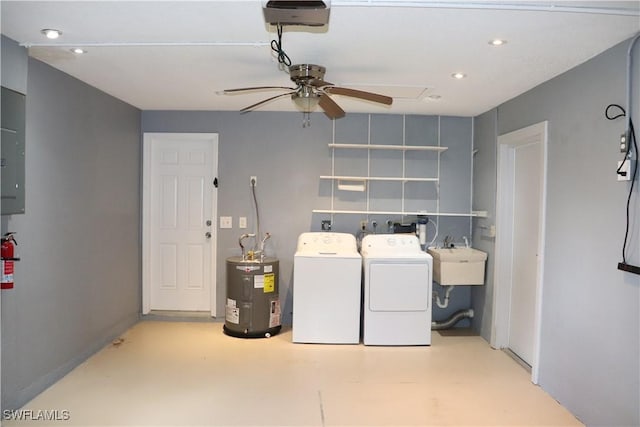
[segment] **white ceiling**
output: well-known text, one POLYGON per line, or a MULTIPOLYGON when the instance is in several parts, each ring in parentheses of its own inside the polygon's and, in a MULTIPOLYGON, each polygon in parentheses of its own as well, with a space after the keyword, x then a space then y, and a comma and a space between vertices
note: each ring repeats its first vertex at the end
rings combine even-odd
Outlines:
MULTIPOLYGON (((480 114, 583 62, 640 31, 640 1, 610 2, 400 1, 332 1, 329 25, 320 30, 307 27, 285 27, 282 46, 294 63, 316 63, 327 67, 326 80, 340 86, 379 92, 395 98, 391 108, 335 95, 333 99, 348 112, 431 114, 470 116, 480 114), (503 47, 492 47, 487 41, 497 37, 509 41, 503 47), (453 72, 466 72, 467 78, 458 81, 450 77, 453 72), (436 101, 427 95, 441 96, 436 101)), ((143 110, 237 110, 279 92, 222 95, 218 92, 226 88, 269 85, 290 86, 289 76, 279 69, 269 42, 276 37, 275 28, 264 23, 261 0, 219 1, 1 1, 2 33, 29 48, 30 55, 143 110), (50 42, 39 32, 46 27, 62 30, 63 36, 50 42), (71 53, 70 47, 84 47, 89 52, 80 56, 71 53)), ((260 107, 264 111, 296 111, 294 104, 286 97, 260 107)))

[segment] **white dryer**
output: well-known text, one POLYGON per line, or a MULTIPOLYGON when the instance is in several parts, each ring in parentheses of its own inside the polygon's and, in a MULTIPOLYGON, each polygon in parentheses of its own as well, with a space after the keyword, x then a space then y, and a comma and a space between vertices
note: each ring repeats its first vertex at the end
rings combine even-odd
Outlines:
POLYGON ((307 232, 299 236, 297 249, 294 258, 292 339, 294 343, 358 344, 360 340, 361 286, 362 258, 358 252, 355 236, 345 233, 307 232))
POLYGON ((431 345, 431 330, 432 308, 431 300, 432 286, 432 256, 421 250, 418 238, 408 234, 378 234, 366 236, 363 240, 361 251, 363 257, 364 283, 363 328, 363 341, 365 345, 431 345))

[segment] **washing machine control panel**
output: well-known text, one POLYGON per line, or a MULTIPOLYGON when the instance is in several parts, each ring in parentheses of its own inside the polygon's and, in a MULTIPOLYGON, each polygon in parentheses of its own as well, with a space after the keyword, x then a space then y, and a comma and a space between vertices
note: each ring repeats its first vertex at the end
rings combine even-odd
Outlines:
POLYGON ((357 249, 355 238, 353 235, 347 233, 309 232, 300 234, 298 241, 298 251, 323 252, 331 252, 356 251, 357 249))

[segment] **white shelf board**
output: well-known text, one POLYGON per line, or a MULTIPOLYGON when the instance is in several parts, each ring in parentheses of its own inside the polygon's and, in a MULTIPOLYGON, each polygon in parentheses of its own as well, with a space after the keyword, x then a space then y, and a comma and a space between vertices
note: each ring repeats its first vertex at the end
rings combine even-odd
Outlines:
POLYGON ((434 212, 414 211, 381 211, 359 210, 344 210, 322 209, 316 209, 311 211, 314 213, 327 214, 350 214, 373 215, 398 215, 407 216, 412 215, 435 216, 462 217, 474 217, 478 214, 472 213, 446 213, 442 212, 438 213, 434 212))
POLYGON ((413 151, 434 151, 441 152, 446 151, 448 147, 432 146, 420 146, 398 145, 387 145, 365 144, 350 144, 334 143, 330 143, 327 145, 331 148, 344 148, 367 149, 392 150, 413 151))
POLYGON ((324 175, 319 177, 322 179, 334 180, 357 181, 386 181, 417 182, 437 182, 439 178, 425 178, 391 177, 374 177, 352 176, 338 176, 324 175))

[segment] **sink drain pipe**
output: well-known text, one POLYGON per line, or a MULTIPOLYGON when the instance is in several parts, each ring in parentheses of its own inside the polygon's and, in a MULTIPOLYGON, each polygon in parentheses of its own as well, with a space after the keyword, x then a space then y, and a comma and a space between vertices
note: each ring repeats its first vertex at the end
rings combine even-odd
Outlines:
POLYGON ((433 299, 436 303, 439 308, 447 308, 449 304, 450 296, 451 292, 454 290, 455 286, 444 286, 445 290, 445 295, 444 300, 441 300, 439 293, 437 291, 433 291, 433 299))
POLYGON ((452 328, 455 324, 462 320, 466 318, 472 319, 474 316, 474 310, 470 308, 471 309, 461 310, 456 312, 446 320, 439 322, 433 321, 431 327, 432 330, 443 330, 452 328))

